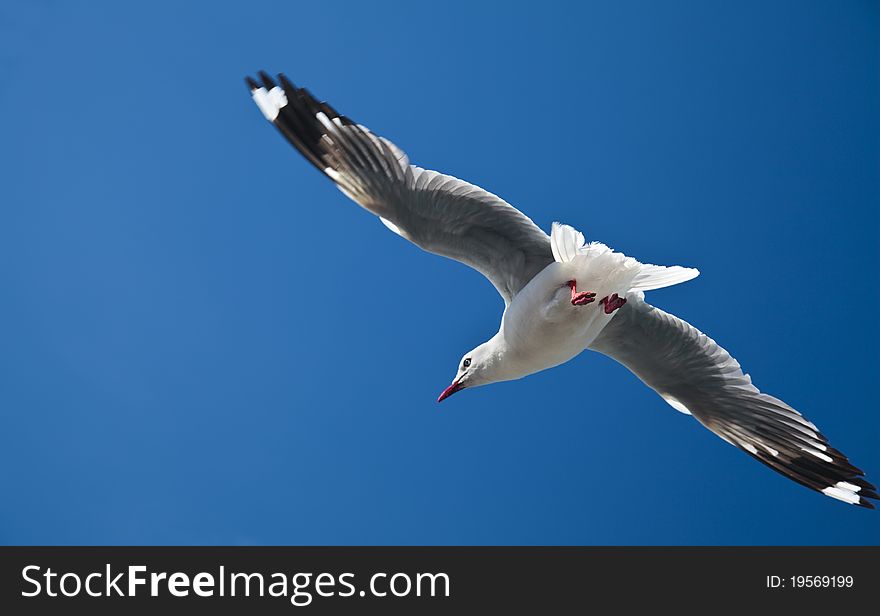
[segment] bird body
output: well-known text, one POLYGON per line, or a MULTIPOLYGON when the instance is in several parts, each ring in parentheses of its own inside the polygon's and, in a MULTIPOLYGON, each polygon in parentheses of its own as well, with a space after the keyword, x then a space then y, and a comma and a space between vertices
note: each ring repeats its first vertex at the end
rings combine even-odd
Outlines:
POLYGON ((691 279, 698 275, 698 270, 679 267, 669 268, 643 264, 598 242, 585 244, 583 235, 567 225, 554 223, 551 233, 551 244, 554 260, 532 279, 513 299, 504 312, 499 332, 487 344, 500 348, 504 360, 498 363, 493 382, 520 378, 565 363, 589 347, 619 311, 607 309, 601 299, 580 305, 573 304, 569 282, 575 281, 577 288, 588 289, 597 298, 640 296, 641 288, 667 286, 691 279))
POLYGON ((390 230, 427 251, 463 262, 485 275, 506 302, 498 332, 462 357, 451 385, 438 398, 439 402, 466 388, 516 379, 559 365, 588 349, 607 355, 625 366, 676 410, 692 416, 716 435, 785 477, 837 500, 873 509, 870 499, 880 499, 876 489, 842 453, 831 446, 815 425, 781 400, 760 391, 728 352, 694 326, 645 302, 644 292, 694 279, 699 273, 696 269, 645 264, 596 242, 586 243, 583 235, 570 226, 554 223, 549 236, 524 214, 499 197, 461 179, 412 165, 402 149, 337 112, 279 74, 279 84, 263 72, 259 80, 245 79, 259 110, 311 164, 331 180, 343 193, 378 218, 390 230))

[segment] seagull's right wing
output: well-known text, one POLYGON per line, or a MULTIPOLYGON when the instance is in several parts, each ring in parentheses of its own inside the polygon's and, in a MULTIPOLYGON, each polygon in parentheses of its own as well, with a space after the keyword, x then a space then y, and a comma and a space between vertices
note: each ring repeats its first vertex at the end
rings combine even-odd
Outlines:
POLYGON ((280 87, 266 73, 260 73, 261 84, 248 77, 247 82, 255 102, 264 114, 303 156, 335 183, 343 193, 380 218, 388 228, 427 251, 463 262, 485 275, 509 304, 515 294, 553 260, 548 235, 521 212, 498 197, 474 185, 447 175, 410 165, 406 155, 386 139, 373 135, 368 129, 339 114, 327 104, 318 101, 306 90, 295 86, 279 74, 280 87))
POLYGON ((710 338, 685 321, 645 303, 639 293, 629 293, 627 302, 589 347, 622 363, 677 410, 690 414, 711 431, 777 472, 807 487, 848 503, 873 508, 869 499, 879 499, 876 488, 864 478, 863 472, 851 464, 841 452, 833 448, 815 426, 787 404, 758 390, 733 357, 710 338))

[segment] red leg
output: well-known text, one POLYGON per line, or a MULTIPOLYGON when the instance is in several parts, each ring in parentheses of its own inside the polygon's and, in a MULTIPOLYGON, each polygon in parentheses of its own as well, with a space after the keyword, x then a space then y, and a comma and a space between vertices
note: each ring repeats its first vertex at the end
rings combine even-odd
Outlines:
POLYGON ((624 305, 628 301, 624 298, 620 298, 616 292, 609 297, 605 297, 600 300, 600 304, 603 305, 605 314, 610 314, 624 305))
POLYGON ((576 286, 576 280, 571 280, 566 283, 571 289, 571 304, 577 306, 583 306, 595 301, 595 293, 591 292, 578 292, 576 286))

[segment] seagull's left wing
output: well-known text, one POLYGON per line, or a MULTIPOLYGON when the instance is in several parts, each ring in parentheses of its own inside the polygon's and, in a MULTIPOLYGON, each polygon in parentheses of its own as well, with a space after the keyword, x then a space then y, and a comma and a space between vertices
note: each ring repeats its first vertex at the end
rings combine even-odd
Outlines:
POLYGON ((735 359, 713 340, 688 323, 643 301, 640 293, 630 293, 625 304, 589 347, 622 363, 677 410, 690 414, 711 431, 777 472, 807 487, 848 503, 873 508, 869 499, 879 499, 876 488, 864 478, 862 471, 851 464, 845 455, 831 446, 816 426, 784 402, 757 389, 735 359))
POLYGON ((500 198, 474 185, 450 176, 411 165, 406 155, 392 143, 371 133, 368 129, 339 114, 326 103, 317 101, 307 90, 295 86, 281 74, 277 85, 266 73, 260 73, 261 84, 250 78, 246 80, 256 103, 264 114, 303 156, 336 184, 340 190, 360 205, 380 218, 388 228, 427 251, 460 261, 476 269, 489 279, 508 304, 516 293, 553 260, 548 235, 521 212, 500 198))

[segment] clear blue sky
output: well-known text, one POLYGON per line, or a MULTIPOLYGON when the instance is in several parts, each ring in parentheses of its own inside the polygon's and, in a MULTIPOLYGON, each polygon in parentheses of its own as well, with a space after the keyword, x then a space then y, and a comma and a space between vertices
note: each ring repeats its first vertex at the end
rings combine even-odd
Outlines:
POLYGON ((241 77, 259 69, 284 72, 342 111, 401 145, 418 164, 465 178, 505 197, 546 229, 557 219, 644 261, 699 267, 698 280, 649 294, 649 301, 694 323, 732 352, 761 388, 798 408, 876 482, 880 479, 878 211, 880 180, 880 13, 877 2, 819 2, 427 3, 44 3, 20 1, 0 7, 0 467, 0 542, 34 544, 880 544, 880 516, 813 493, 768 470, 673 409, 612 360, 592 353, 527 379, 465 392, 437 406, 462 353, 495 332, 503 303, 487 281, 464 266, 419 251, 344 198, 267 124, 251 101, 241 77))

